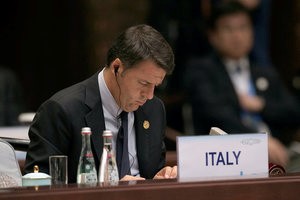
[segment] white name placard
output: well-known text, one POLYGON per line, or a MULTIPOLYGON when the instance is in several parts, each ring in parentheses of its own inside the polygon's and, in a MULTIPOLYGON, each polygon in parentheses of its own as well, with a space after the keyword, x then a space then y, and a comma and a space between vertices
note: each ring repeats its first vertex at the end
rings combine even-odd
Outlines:
POLYGON ((181 136, 177 137, 177 153, 178 177, 180 181, 209 180, 227 179, 268 177, 268 135, 263 133, 256 133, 252 134, 243 134, 221 135, 189 136, 181 136))

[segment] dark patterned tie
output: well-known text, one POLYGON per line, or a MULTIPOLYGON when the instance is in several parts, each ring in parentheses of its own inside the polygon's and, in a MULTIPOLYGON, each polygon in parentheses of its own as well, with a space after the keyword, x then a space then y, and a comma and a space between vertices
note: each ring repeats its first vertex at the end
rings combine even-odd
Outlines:
POLYGON ((129 161, 128 144, 128 113, 123 111, 120 115, 121 117, 121 126, 118 133, 117 140, 117 148, 116 157, 119 175, 119 177, 120 179, 124 177, 126 175, 130 175, 130 165, 129 161))

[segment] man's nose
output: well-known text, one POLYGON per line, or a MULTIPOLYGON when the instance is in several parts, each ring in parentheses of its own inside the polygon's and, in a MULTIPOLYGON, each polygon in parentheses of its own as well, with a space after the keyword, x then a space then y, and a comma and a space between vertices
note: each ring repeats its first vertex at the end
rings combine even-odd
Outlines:
POLYGON ((143 93, 145 93, 143 95, 149 100, 153 98, 154 94, 154 92, 155 86, 150 86, 146 88, 143 93))

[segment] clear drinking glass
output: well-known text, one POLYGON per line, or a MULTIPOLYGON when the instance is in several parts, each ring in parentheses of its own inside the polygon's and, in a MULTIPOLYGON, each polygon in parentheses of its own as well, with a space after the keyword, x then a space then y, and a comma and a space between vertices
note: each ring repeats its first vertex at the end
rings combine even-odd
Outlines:
POLYGON ((54 185, 58 185, 67 184, 68 182, 68 157, 64 155, 52 155, 54 156, 49 156, 49 165, 51 180, 51 184, 54 185))

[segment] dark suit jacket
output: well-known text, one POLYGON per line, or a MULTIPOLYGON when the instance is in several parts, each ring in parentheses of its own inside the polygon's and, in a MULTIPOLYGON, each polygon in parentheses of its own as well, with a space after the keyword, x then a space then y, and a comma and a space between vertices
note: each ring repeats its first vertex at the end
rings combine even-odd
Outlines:
MULTIPOLYGON (((41 105, 34 119, 29 131, 30 143, 26 159, 25 170, 26 173, 32 172, 33 166, 38 165, 41 171, 49 174, 49 170, 48 159, 50 155, 61 154, 68 156, 68 167, 69 183, 76 182, 77 167, 81 150, 81 128, 86 126, 91 127, 92 132, 91 143, 97 170, 98 170, 103 148, 102 132, 105 130, 105 125, 98 83, 98 72, 90 78, 82 82, 65 89, 57 93, 41 105)), ((166 124, 165 115, 165 111, 162 101, 155 97, 147 102, 135 112, 135 118, 136 144, 140 175, 146 178, 152 178, 165 165, 165 152, 164 137, 166 124), (144 120, 147 120, 151 123, 149 129, 144 129, 143 124, 144 120)))
MULTIPOLYGON (((186 75, 186 82, 189 92, 189 96, 192 107, 194 125, 196 134, 208 134, 209 130, 212 126, 216 126, 224 130, 229 133, 247 133, 256 132, 253 128, 244 126, 241 120, 240 115, 242 110, 239 104, 237 95, 235 91, 232 83, 224 65, 215 53, 209 56, 201 59, 194 59, 188 64, 186 75)), ((287 90, 283 85, 276 73, 271 67, 267 67, 255 66, 250 60, 250 69, 253 82, 257 94, 265 99, 266 105, 260 114, 262 118, 269 126, 274 133, 280 128, 299 125, 300 117, 300 113, 299 104, 296 100, 287 90), (267 83, 267 87, 263 87, 264 83, 267 83)))

